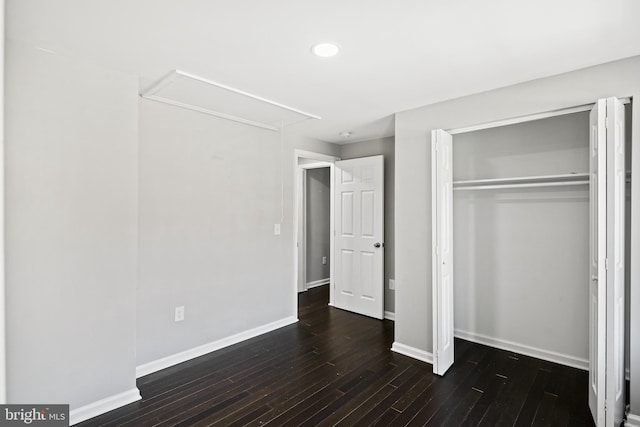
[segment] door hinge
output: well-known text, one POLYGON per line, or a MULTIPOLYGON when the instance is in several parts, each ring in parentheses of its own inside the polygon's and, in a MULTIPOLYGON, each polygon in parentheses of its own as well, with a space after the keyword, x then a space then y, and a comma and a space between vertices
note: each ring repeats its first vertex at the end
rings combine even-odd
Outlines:
POLYGON ((607 409, 607 403, 605 400, 604 405, 604 410, 606 413, 607 409))

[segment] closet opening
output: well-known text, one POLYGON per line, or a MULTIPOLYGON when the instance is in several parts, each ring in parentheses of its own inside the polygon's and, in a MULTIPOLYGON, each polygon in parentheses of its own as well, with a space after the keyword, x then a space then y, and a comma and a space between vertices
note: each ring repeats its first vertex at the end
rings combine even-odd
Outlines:
MULTIPOLYGON (((593 358, 590 343, 590 313, 593 303, 590 287, 594 278, 591 270, 593 241, 590 232, 594 185, 593 162, 593 104, 567 110, 450 131, 434 131, 432 141, 433 191, 434 281, 434 373, 443 375, 453 359, 453 336, 486 345, 585 370, 593 369, 593 358), (453 190, 448 192, 442 189, 447 185, 453 190), (443 209, 450 202, 451 209, 443 209)), ((616 226, 630 227, 631 117, 631 102, 627 100, 619 115, 625 118, 624 140, 620 149, 625 155, 623 178, 626 182, 626 193, 623 197, 625 220, 616 222, 616 226)), ((626 261, 624 267, 625 309, 624 324, 629 325, 629 299, 630 233, 619 233, 626 261)), ((629 333, 626 327, 623 370, 629 363, 629 333)), ((596 130, 607 133, 608 129, 604 126, 596 130)))
POLYGON ((589 112, 582 112, 453 135, 453 231, 454 285, 454 329, 456 337, 588 370, 588 329, 589 237, 589 112))

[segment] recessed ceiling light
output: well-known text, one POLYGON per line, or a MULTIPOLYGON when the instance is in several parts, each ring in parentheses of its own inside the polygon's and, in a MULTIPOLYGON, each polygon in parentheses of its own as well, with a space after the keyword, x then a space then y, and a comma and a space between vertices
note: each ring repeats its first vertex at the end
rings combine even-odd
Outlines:
POLYGON ((312 46, 311 50, 314 55, 321 57, 330 57, 334 56, 339 52, 339 48, 336 44, 332 43, 320 43, 312 46))
POLYGON ((339 135, 343 138, 348 138, 352 136, 352 132, 344 131, 346 132, 341 132, 339 135))

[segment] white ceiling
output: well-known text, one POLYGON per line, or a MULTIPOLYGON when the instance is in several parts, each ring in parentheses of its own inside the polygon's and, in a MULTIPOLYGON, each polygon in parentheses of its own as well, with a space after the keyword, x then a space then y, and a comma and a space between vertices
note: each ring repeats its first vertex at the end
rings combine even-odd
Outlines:
POLYGON ((176 68, 321 116, 323 120, 310 120, 293 126, 299 134, 331 142, 346 142, 338 133, 353 131, 352 141, 394 135, 392 114, 427 104, 640 54, 640 0, 484 0, 419 0, 374 1, 370 0, 233 0, 6 0, 7 37, 64 55, 73 56, 139 77, 143 88, 176 68), (329 40, 341 45, 341 52, 334 58, 318 58, 309 53, 312 44, 329 40))

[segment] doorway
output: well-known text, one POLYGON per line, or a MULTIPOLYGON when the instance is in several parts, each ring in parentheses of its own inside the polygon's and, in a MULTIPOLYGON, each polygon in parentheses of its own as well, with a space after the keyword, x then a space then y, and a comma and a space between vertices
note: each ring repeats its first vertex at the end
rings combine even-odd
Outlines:
MULTIPOLYGON (((330 172, 330 191, 329 280, 329 304, 337 308, 380 319, 384 317, 384 159, 381 155, 344 160, 324 155, 296 150, 294 161, 296 198, 294 213, 294 286, 296 294, 307 287, 308 267, 305 263, 307 259, 306 252, 306 243, 303 239, 308 228, 304 216, 304 182, 309 170, 328 167, 330 172)), ((298 313, 296 301, 295 313, 298 313)))
POLYGON ((315 164, 310 167, 300 166, 302 174, 300 217, 300 229, 301 237, 299 243, 300 255, 299 260, 298 291, 303 292, 311 288, 330 284, 330 266, 332 261, 330 255, 330 191, 331 187, 330 170, 328 165, 315 164))
MULTIPOLYGON (((334 228, 334 163, 339 158, 318 153, 300 150, 295 150, 294 157, 294 177, 295 192, 294 215, 294 289, 295 313, 298 313, 298 294, 312 288, 333 283, 333 258, 334 236, 331 232, 334 228), (321 208, 322 213, 315 210, 321 208), (313 215, 308 215, 311 210, 313 215)), ((333 292, 330 287, 328 304, 332 305, 333 292)))

